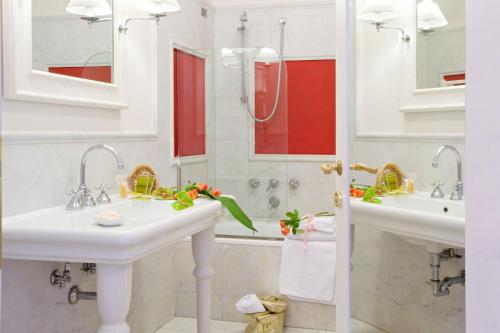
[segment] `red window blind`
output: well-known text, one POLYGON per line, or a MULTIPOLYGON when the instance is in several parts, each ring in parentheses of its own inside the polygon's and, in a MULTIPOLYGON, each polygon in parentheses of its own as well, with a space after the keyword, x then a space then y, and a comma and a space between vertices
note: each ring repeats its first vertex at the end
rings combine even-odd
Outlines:
POLYGON ((176 157, 196 156, 205 154, 205 60, 201 58, 174 48, 174 153, 176 157))
POLYGON ((63 75, 81 78, 97 81, 108 83, 111 83, 112 79, 112 66, 88 66, 84 67, 80 66, 81 67, 49 67, 49 72, 63 75))
MULTIPOLYGON (((336 117, 335 102, 335 60, 305 60, 303 61, 286 61, 286 79, 282 79, 282 84, 286 84, 286 90, 280 99, 278 111, 270 121, 262 123, 255 123, 255 154, 277 154, 334 155, 336 151, 335 134, 335 121, 336 117)), ((255 69, 255 108, 256 115, 260 118, 268 116, 272 110, 275 95, 278 64, 267 65, 262 63, 257 63, 255 69)))

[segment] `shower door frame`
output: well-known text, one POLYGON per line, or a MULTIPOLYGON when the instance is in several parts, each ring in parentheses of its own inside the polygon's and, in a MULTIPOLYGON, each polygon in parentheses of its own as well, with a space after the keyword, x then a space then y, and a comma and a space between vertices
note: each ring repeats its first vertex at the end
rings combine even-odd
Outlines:
POLYGON ((352 25, 354 13, 354 3, 349 0, 343 0, 336 3, 336 78, 336 153, 337 161, 341 161, 344 166, 342 175, 336 175, 335 191, 342 194, 342 208, 336 208, 337 240, 336 269, 336 333, 349 333, 351 328, 350 274, 351 242, 351 228, 349 214, 349 202, 350 172, 348 167, 349 163, 349 111, 353 104, 353 93, 351 76, 354 60, 352 49, 354 39, 352 25))

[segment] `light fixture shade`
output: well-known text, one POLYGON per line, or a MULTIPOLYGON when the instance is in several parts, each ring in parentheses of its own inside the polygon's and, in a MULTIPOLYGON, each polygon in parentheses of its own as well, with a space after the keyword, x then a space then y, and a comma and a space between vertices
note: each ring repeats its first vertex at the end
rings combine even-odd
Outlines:
POLYGON ((222 48, 221 53, 222 63, 224 67, 234 68, 238 68, 239 66, 239 62, 238 58, 233 50, 229 48, 222 48))
POLYGON ((271 62, 277 62, 279 61, 279 57, 275 50, 272 49, 268 47, 264 47, 259 50, 255 59, 255 61, 260 62, 270 63, 271 62))
POLYGON ((72 14, 78 15, 86 17, 99 17, 108 16, 112 14, 112 10, 107 0, 70 0, 66 8, 66 11, 72 14))
POLYGON ((141 10, 149 14, 155 15, 162 14, 179 11, 181 7, 177 0, 138 0, 136 7, 141 10))
POLYGON ((446 26, 448 22, 441 10, 438 4, 431 0, 424 0, 417 4, 417 25, 419 29, 426 30, 432 30, 430 29, 446 26))
POLYGON ((365 0, 358 15, 358 19, 370 21, 374 22, 379 23, 398 17, 400 15, 396 12, 393 0, 365 0))

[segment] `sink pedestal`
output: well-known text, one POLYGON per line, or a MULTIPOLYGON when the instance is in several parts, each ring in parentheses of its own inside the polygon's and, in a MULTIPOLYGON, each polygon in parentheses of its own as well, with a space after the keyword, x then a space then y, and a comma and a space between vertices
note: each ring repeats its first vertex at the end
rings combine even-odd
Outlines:
POLYGON ((130 306, 132 286, 132 263, 120 265, 118 264, 97 264, 97 300, 101 321, 101 326, 97 333, 129 333, 130 329, 126 321, 130 306))
POLYGON ((209 333, 211 324, 211 287, 212 277, 214 274, 214 270, 212 266, 212 255, 215 236, 215 228, 211 227, 192 236, 192 250, 196 266, 193 273, 196 279, 197 305, 197 333, 209 333))
MULTIPOLYGON (((132 287, 132 263, 128 264, 97 264, 97 300, 101 321, 101 325, 97 333, 129 333, 130 329, 126 321, 130 306, 132 287)), ((215 236, 215 231, 214 226, 192 235, 192 249, 196 267, 193 273, 196 279, 197 305, 197 333, 209 333, 211 324, 211 284, 214 271, 211 263, 215 236)))

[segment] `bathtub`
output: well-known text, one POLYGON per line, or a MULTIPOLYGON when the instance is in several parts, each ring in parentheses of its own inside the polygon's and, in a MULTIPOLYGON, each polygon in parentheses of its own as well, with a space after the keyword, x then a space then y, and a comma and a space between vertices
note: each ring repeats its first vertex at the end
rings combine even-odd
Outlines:
POLYGON ((252 222, 258 232, 254 232, 248 229, 235 220, 229 217, 224 219, 216 225, 215 230, 216 234, 216 238, 220 238, 225 239, 230 238, 237 239, 260 240, 265 240, 282 241, 283 239, 280 228, 279 223, 277 219, 260 219, 252 222))

